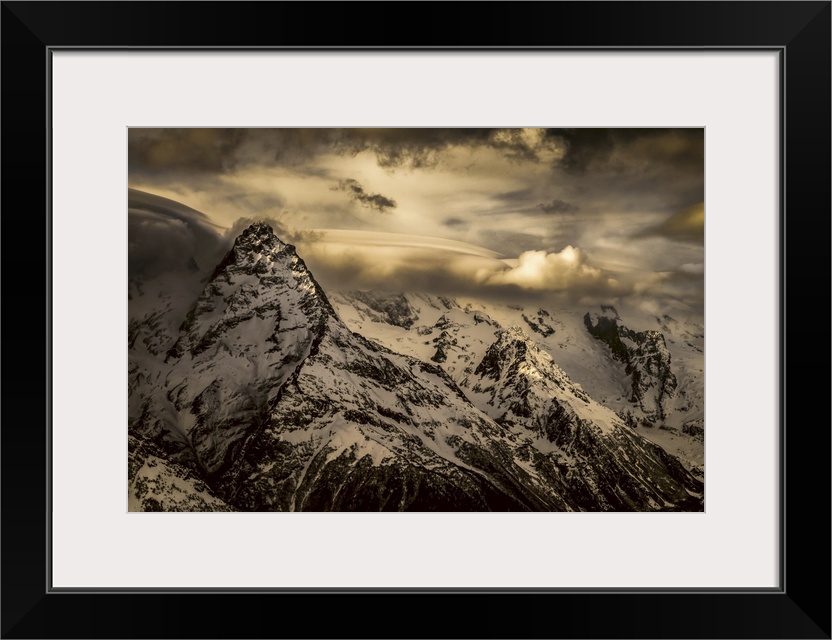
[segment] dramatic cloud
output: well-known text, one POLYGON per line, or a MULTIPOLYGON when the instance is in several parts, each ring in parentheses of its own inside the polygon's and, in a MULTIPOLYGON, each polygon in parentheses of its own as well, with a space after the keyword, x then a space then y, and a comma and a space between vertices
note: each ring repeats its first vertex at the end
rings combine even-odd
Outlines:
POLYGON ((131 278, 142 277, 154 277, 162 273, 195 268, 211 268, 224 249, 223 237, 218 228, 204 214, 171 200, 129 188, 128 193, 128 272, 131 278))
POLYGON ((578 129, 548 129, 547 134, 562 140, 565 145, 565 151, 562 162, 563 166, 574 171, 583 172, 591 165, 608 161, 615 146, 614 133, 607 129, 580 128, 578 129))
POLYGON ((130 128, 128 132, 128 164, 130 171, 165 172, 192 172, 197 171, 216 172, 233 169, 238 161, 237 151, 246 137, 246 129, 216 129, 196 128, 174 129, 141 129, 130 128))
POLYGON ((547 129, 547 136, 561 140, 565 146, 562 165, 575 172, 584 172, 590 169, 598 170, 611 167, 618 170, 631 170, 641 164, 670 165, 675 168, 692 169, 701 172, 704 165, 704 129, 698 128, 683 129, 637 128, 612 129, 608 128, 580 128, 576 129, 547 129))
POLYGON ((367 232, 330 230, 316 230, 314 240, 300 239, 297 243, 298 251, 325 290, 368 290, 426 292, 461 295, 470 295, 476 292, 487 292, 498 287, 485 287, 476 281, 477 272, 484 268, 495 270, 505 266, 492 252, 477 247, 436 238, 367 232))
POLYGON ((561 141, 548 135, 544 129, 522 128, 524 129, 505 129, 495 130, 488 141, 493 148, 503 151, 508 158, 518 161, 523 160, 537 162, 551 163, 562 158, 566 149, 561 141))
POLYGON ((491 129, 469 128, 443 129, 428 128, 280 129, 184 129, 130 128, 128 134, 130 171, 138 173, 155 173, 164 171, 223 172, 254 164, 270 164, 284 166, 299 166, 321 155, 330 154, 353 156, 366 152, 373 154, 378 166, 390 169, 402 167, 425 168, 436 166, 442 154, 454 147, 498 149, 508 159, 551 162, 562 157, 566 147, 561 137, 549 135, 545 129, 491 129))
POLYGON ((250 221, 267 220, 284 241, 293 243, 325 288, 435 291, 503 299, 559 297, 580 306, 590 301, 624 302, 646 309, 658 306, 701 310, 704 299, 704 129, 500 129, 373 128, 367 129, 129 129, 129 187, 167 198, 162 205, 130 196, 130 272, 179 268, 192 257, 201 266, 218 247, 225 248, 250 221))
POLYGON ((563 146, 560 140, 546 136, 543 129, 488 129, 468 128, 446 129, 424 128, 377 128, 369 129, 314 130, 319 131, 338 132, 334 134, 317 134, 323 138, 323 143, 336 153, 348 153, 352 155, 367 151, 374 155, 379 166, 390 169, 402 167, 419 169, 435 167, 440 162, 442 154, 453 148, 462 147, 473 149, 494 149, 499 151, 507 158, 517 160, 549 161, 562 155, 563 146))
POLYGON ((558 253, 548 253, 544 251, 530 251, 522 253, 509 269, 485 276, 483 280, 490 284, 513 284, 525 289, 555 291, 597 283, 602 277, 601 271, 587 265, 585 257, 580 250, 568 246, 558 253))
POLYGON ((385 214, 388 210, 396 207, 396 201, 379 194, 373 194, 366 192, 359 182, 353 179, 340 180, 338 186, 333 189, 346 192, 350 197, 353 200, 368 208, 374 209, 385 214))
POLYGON ((527 300, 541 302, 555 295, 576 299, 594 295, 593 300, 601 301, 635 292, 634 282, 621 281, 612 274, 590 266, 586 255, 576 248, 568 247, 559 252, 526 252, 513 259, 477 246, 434 237, 327 229, 313 231, 310 237, 299 237, 296 242, 299 252, 326 290, 352 289, 438 293, 486 298, 505 301, 527 300))

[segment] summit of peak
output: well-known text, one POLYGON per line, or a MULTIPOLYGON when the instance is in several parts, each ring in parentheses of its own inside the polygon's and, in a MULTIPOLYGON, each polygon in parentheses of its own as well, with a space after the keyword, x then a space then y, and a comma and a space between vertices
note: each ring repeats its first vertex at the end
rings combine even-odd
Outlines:
POLYGON ((244 237, 255 235, 274 235, 273 228, 268 224, 262 221, 257 221, 248 226, 241 235, 244 237))
POLYGON ((249 225, 237 238, 234 244, 237 249, 243 249, 257 253, 263 253, 271 251, 280 251, 289 246, 278 238, 275 234, 273 228, 268 224, 260 220, 249 225))

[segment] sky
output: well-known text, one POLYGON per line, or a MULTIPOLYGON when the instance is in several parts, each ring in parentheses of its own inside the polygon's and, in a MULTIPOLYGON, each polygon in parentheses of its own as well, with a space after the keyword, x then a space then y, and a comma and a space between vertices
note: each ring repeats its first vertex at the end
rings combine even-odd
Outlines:
POLYGON ((674 313, 701 318, 704 301, 704 129, 425 129, 162 129, 132 128, 128 130, 130 274, 176 268, 186 254, 206 269, 253 220, 267 221, 282 240, 293 244, 324 289, 418 291, 506 301, 530 300, 559 305, 627 304, 654 314, 674 313))

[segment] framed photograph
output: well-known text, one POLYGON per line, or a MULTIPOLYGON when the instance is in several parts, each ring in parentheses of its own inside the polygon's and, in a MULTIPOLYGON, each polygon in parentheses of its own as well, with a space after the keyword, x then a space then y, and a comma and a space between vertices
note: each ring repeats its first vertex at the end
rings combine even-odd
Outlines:
POLYGON ((2 3, 5 239, 2 637, 508 636, 512 637, 830 637, 828 376, 819 376, 814 354, 828 352, 828 321, 830 201, 830 3, 581 3, 397 5, 266 3, 2 3), (456 611, 450 629, 409 614, 406 631, 374 630, 357 620, 358 607, 443 605, 456 611), (257 607, 325 607, 314 625, 246 614, 257 607), (361 29, 380 9, 405 30, 395 40, 361 29), (141 613, 162 609, 208 613, 172 618, 141 613), (540 604, 549 615, 525 613, 540 604))
POLYGON ((128 386, 129 392, 128 505, 130 512, 549 512, 704 512, 704 128, 199 128, 129 128, 128 133, 128 386))

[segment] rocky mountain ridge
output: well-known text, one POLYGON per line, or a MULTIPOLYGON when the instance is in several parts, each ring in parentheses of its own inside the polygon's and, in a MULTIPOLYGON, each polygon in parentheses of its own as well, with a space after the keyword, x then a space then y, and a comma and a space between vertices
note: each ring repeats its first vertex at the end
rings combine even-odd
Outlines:
MULTIPOLYGON (((512 304, 508 305, 469 299, 439 298, 424 294, 396 294, 398 298, 405 297, 410 315, 418 318, 408 329, 388 323, 367 308, 367 302, 351 292, 338 292, 332 296, 336 309, 351 328, 394 350, 437 363, 462 387, 495 338, 497 330, 520 326, 542 350, 546 351, 571 380, 579 383, 588 395, 610 409, 641 435, 665 448, 701 479, 704 464, 703 333, 701 326, 664 316, 627 316, 640 328, 637 332, 624 325, 616 309, 610 306, 586 313, 570 309, 547 309, 512 304), (590 328, 605 322, 613 329, 622 357, 617 357, 609 343, 592 334, 590 328), (619 325, 624 327, 620 338, 619 325)), ((383 294, 375 291, 373 300, 383 299, 383 294)))
POLYGON ((658 330, 636 331, 620 324, 615 308, 607 307, 615 313, 614 317, 597 314, 593 322, 589 312, 584 316, 584 324, 591 335, 608 346, 613 357, 625 365, 625 372, 629 376, 631 392, 629 401, 641 409, 649 426, 665 421, 665 402, 673 396, 678 383, 671 367, 671 355, 667 347, 664 335, 658 330))
MULTIPOLYGON (((246 229, 204 283, 200 294, 176 326, 174 310, 161 298, 157 309, 144 299, 140 318, 131 316, 129 390, 130 504, 136 510, 397 510, 440 511, 495 510, 702 510, 702 485, 673 458, 626 426, 615 413, 595 402, 519 329, 504 331, 484 314, 472 316, 482 342, 490 345, 482 359, 467 347, 469 336, 453 345, 453 316, 464 311, 447 298, 431 303, 444 309, 447 335, 438 326, 430 349, 456 350, 453 369, 382 346, 347 327, 294 248, 278 239, 267 224, 255 223, 246 229)), ((365 294, 365 319, 417 335, 415 314, 407 297, 383 301, 365 294)))

